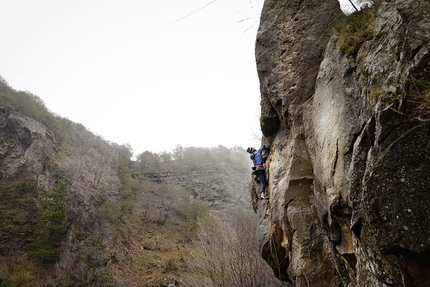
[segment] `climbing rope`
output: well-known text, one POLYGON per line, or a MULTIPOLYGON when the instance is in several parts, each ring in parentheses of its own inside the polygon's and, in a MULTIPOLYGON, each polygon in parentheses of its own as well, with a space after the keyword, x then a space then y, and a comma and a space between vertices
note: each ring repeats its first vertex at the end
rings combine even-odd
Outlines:
POLYGON ((288 254, 286 254, 284 258, 281 262, 278 263, 278 267, 280 270, 280 266, 285 260, 286 259, 288 258, 288 254))

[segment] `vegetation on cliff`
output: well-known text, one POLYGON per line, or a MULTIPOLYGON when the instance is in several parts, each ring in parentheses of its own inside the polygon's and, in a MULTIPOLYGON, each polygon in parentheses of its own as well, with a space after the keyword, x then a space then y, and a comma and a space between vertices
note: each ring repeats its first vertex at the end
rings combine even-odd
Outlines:
MULTIPOLYGON (((366 42, 373 40, 375 36, 374 27, 377 17, 388 23, 392 22, 396 19, 383 18, 393 16, 388 14, 384 16, 377 14, 383 2, 378 0, 374 0, 364 4, 371 4, 358 11, 349 15, 340 14, 338 18, 331 23, 330 28, 332 28, 337 36, 337 44, 340 50, 349 58, 354 59, 359 63, 369 54, 369 48, 363 48, 366 42)), ((423 59, 421 65, 412 68, 410 72, 407 76, 407 80, 403 91, 389 91, 377 86, 373 87, 372 95, 377 98, 381 96, 385 96, 387 100, 393 104, 391 108, 402 115, 405 111, 403 101, 408 105, 408 114, 405 116, 414 117, 423 121, 430 120, 430 72, 426 66, 429 60, 423 59)), ((405 49, 410 50, 405 52, 403 57, 413 59, 428 42, 428 37, 423 41, 422 36, 426 31, 428 25, 425 21, 417 19, 425 19, 425 14, 430 8, 430 3, 418 2, 408 11, 403 13, 403 16, 414 20, 408 20, 401 24, 401 29, 405 35, 404 41, 405 49), (417 31, 412 34, 407 31, 417 31), (406 12, 411 15, 406 17, 406 12)), ((383 37, 383 35, 379 35, 376 37, 383 37)), ((399 58, 401 53, 397 52, 399 58)), ((429 58, 428 54, 423 56, 429 58)))
MULTIPOLYGON (((248 286, 259 286, 249 280, 256 277, 276 284, 273 274, 259 255, 255 236, 256 220, 250 204, 246 185, 250 178, 250 164, 245 151, 238 147, 229 149, 225 147, 201 148, 177 146, 172 152, 155 153, 147 151, 134 157, 130 146, 108 142, 89 131, 83 126, 54 114, 46 108, 40 98, 27 92, 17 92, 2 81, 0 85, 0 102, 7 114, 1 115, 4 125, 0 126, 0 132, 16 128, 27 129, 8 124, 9 116, 22 117, 21 124, 32 124, 27 118, 43 123, 54 135, 55 152, 39 159, 43 160, 41 170, 34 173, 34 166, 22 157, 27 153, 19 153, 9 157, 9 152, 2 153, 2 164, 16 161, 25 163, 19 171, 30 176, 22 179, 19 174, 5 175, 0 179, 0 215, 3 221, 0 230, 0 286, 163 286, 175 282, 184 286, 200 286, 205 281, 209 287, 223 281, 225 286, 242 286, 241 282, 250 282, 248 286), (210 266, 222 269, 222 274, 207 273, 208 262, 215 264, 210 266), (209 254, 223 254, 215 261, 209 261, 209 254), (254 259, 246 261, 243 256, 254 259), (206 244, 209 240, 214 244, 206 244)), ((33 145, 33 134, 29 131, 25 144, 18 138, 2 139, 5 150, 12 146, 21 151, 41 148, 33 145)))
POLYGON ((342 15, 335 6, 336 1, 278 1, 266 0, 256 46, 256 56, 261 86, 263 143, 270 148, 265 167, 269 174, 270 205, 256 204, 261 224, 259 238, 264 257, 282 280, 290 282, 292 286, 427 286, 429 279, 429 231, 422 227, 428 225, 430 200, 428 189, 429 184, 430 154, 428 105, 429 33, 429 2, 424 0, 380 1, 373 6, 347 16, 342 15), (277 22, 273 22, 277 15, 283 15, 277 22), (285 254, 289 260, 281 261, 285 254))

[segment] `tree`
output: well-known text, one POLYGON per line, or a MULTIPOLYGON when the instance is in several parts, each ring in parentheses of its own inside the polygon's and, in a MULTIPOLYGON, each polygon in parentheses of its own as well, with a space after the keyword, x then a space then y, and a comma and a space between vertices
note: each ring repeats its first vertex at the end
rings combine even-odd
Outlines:
MULTIPOLYGON (((94 134, 84 128, 77 129, 70 133, 68 140, 69 144, 64 157, 61 162, 61 166, 64 170, 67 177, 70 181, 83 188, 87 189, 89 184, 95 190, 109 186, 116 180, 116 172, 117 163, 114 146, 110 144, 101 137, 94 134)), ((125 148, 126 152, 129 149, 125 148)))
POLYGON ((137 158, 138 161, 141 169, 147 171, 151 171, 158 170, 160 161, 160 159, 159 154, 148 151, 144 151, 144 152, 138 155, 137 158))
POLYGON ((172 161, 172 154, 167 152, 168 151, 163 151, 159 156, 162 162, 165 163, 170 163, 168 162, 172 161))
POLYGON ((66 217, 66 198, 68 185, 60 172, 57 164, 51 163, 48 167, 51 177, 54 181, 54 187, 50 190, 43 192, 42 211, 37 223, 36 226, 35 238, 31 244, 29 244, 30 251, 30 255, 34 255, 43 261, 49 261, 57 259, 58 254, 61 241, 64 234, 64 225, 66 217))
POLYGON ((158 209, 158 213, 157 224, 159 225, 163 225, 166 223, 167 219, 170 215, 171 210, 172 212, 173 203, 175 202, 177 195, 179 191, 179 187, 173 184, 168 183, 161 186, 163 187, 159 189, 159 193, 158 196, 159 196, 157 208, 158 209))
POLYGON ((256 231, 257 222, 254 214, 250 211, 236 210, 232 217, 220 216, 213 216, 207 219, 200 219, 198 223, 199 229, 193 246, 190 250, 191 257, 187 261, 189 267, 192 275, 184 280, 191 286, 214 286, 227 287, 235 286, 239 287, 276 286, 283 286, 275 277, 273 272, 262 258, 258 250, 258 241, 256 231))
POLYGON ((176 160, 180 160, 184 158, 184 147, 183 147, 180 145, 176 145, 175 149, 173 151, 173 159, 176 160))

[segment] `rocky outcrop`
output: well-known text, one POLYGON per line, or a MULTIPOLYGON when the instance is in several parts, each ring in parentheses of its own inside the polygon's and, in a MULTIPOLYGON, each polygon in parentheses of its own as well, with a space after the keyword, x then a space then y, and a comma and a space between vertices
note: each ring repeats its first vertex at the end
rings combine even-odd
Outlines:
POLYGON ((48 178, 46 167, 47 162, 55 155, 54 141, 52 133, 47 130, 45 126, 19 113, 8 107, 0 105, 0 198, 0 216, 1 220, 0 237, 0 260, 2 255, 17 255, 18 251, 23 250, 31 240, 35 222, 39 209, 38 203, 39 191, 50 184, 48 178))
POLYGON ((240 205, 250 209, 249 197, 247 189, 247 181, 249 172, 227 166, 212 166, 214 167, 204 168, 200 170, 187 172, 172 172, 150 173, 143 173, 144 177, 153 182, 178 185, 191 191, 191 197, 204 201, 212 209, 217 210, 221 210, 228 207, 240 205))
POLYGON ((14 111, 8 107, 0 105, 0 133, 2 136, 0 139, 0 166, 2 167, 0 171, 0 180, 3 181, 21 179, 28 177, 38 181, 38 177, 42 172, 47 161, 55 155, 55 150, 54 135, 40 123, 32 119, 14 111))
POLYGON ((269 181, 270 201, 258 201, 254 196, 254 207, 260 218, 260 243, 263 256, 272 267, 278 277, 293 286, 428 286, 430 270, 430 231, 427 227, 430 221, 430 122, 417 103, 422 95, 428 94, 430 9, 427 1, 380 1, 374 20, 364 23, 372 28, 370 37, 363 42, 358 42, 353 52, 342 49, 339 33, 331 34, 330 26, 341 13, 337 0, 279 1, 265 0, 256 47, 256 55, 261 91, 261 126, 264 137, 263 141, 269 148, 266 169, 269 181))

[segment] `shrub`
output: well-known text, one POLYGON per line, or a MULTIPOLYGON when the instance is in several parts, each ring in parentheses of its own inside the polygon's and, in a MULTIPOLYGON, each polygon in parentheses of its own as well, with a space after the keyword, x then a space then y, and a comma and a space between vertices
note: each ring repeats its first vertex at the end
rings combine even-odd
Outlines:
POLYGON ((367 7, 350 15, 340 15, 338 19, 333 22, 331 26, 334 30, 339 36, 337 43, 341 51, 345 53, 348 56, 356 56, 358 51, 364 42, 365 42, 373 38, 373 25, 376 18, 376 14, 378 5, 374 5, 371 7, 367 7))

